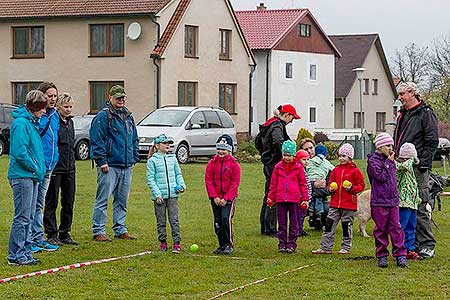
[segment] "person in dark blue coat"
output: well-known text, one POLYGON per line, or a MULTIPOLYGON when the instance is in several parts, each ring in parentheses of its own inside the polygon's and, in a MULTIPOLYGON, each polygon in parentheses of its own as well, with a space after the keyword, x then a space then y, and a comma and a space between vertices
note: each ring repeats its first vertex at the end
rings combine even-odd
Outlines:
POLYGON ((131 185, 132 169, 133 165, 139 161, 139 143, 135 123, 130 111, 125 106, 125 100, 127 96, 123 87, 119 85, 114 85, 109 92, 109 100, 106 105, 96 116, 92 122, 90 131, 91 149, 91 156, 97 166, 97 181, 98 185, 97 190, 96 199, 93 211, 93 224, 92 228, 94 241, 103 242, 109 242, 112 240, 106 235, 105 228, 107 213, 108 200, 111 195, 114 195, 113 206, 113 225, 112 227, 115 237, 121 239, 133 240, 137 238, 129 234, 125 224, 128 198, 131 185))

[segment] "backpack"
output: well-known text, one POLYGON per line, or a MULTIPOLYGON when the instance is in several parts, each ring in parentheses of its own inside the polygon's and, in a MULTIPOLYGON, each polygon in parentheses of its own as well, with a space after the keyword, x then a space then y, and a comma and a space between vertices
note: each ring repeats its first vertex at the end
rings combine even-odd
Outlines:
POLYGON ((265 138, 268 131, 269 126, 264 127, 264 126, 260 124, 259 127, 259 133, 256 135, 255 140, 255 147, 258 151, 261 156, 264 151, 265 149, 264 144, 265 138))

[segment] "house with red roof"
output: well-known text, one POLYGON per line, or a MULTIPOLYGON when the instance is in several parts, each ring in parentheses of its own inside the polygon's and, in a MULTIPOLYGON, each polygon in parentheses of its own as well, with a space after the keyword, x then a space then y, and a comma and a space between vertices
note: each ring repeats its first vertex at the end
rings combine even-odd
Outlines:
POLYGON ((287 126, 288 132, 291 137, 296 137, 298 130, 303 127, 313 130, 317 128, 332 128, 334 124, 334 108, 335 60, 341 56, 340 52, 329 38, 311 12, 307 9, 281 9, 273 10, 267 9, 262 2, 256 10, 244 11, 237 11, 236 14, 245 37, 256 59, 257 66, 253 75, 252 98, 252 135, 257 134, 259 125, 272 116, 272 111, 280 105, 288 103, 294 105, 302 119, 294 121, 292 125, 287 126))
POLYGON ((400 103, 397 99, 396 86, 395 88, 396 80, 392 76, 382 45, 379 35, 375 34, 331 35, 330 38, 339 50, 342 56, 336 63, 335 106, 335 128, 340 129, 362 128, 371 133, 375 133, 387 131, 392 132, 395 115, 400 103), (360 84, 355 72, 352 72, 356 68, 365 68, 361 80, 362 106, 361 108, 360 93, 360 84))
POLYGON ((249 130, 250 83, 249 78, 256 63, 240 28, 229 0, 39 0, 1 0, 0 6, 0 99, 4 102, 23 103, 27 92, 43 81, 54 81, 60 92, 70 92, 75 100, 74 114, 94 113, 103 107, 110 87, 115 84, 123 84, 128 95, 127 104, 137 121, 156 108, 167 105, 220 106, 230 113, 234 120, 238 133, 247 134, 249 130))

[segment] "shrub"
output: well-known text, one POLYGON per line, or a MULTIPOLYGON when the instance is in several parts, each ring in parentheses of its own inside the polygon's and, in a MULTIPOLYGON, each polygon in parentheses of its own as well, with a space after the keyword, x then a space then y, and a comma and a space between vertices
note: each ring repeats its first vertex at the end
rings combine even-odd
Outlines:
POLYGON ((330 160, 337 159, 338 157, 338 151, 339 145, 340 144, 329 141, 327 141, 323 143, 324 145, 327 149, 328 154, 327 158, 330 160))
POLYGON ((304 138, 308 138, 313 139, 313 134, 312 136, 311 132, 304 128, 300 128, 300 129, 297 136, 296 143, 297 149, 301 148, 299 147, 300 143, 304 138))
POLYGON ((329 141, 329 139, 327 135, 325 133, 321 132, 316 132, 314 135, 314 140, 316 144, 320 144, 320 143, 324 144, 322 143, 329 141))
POLYGON ((254 163, 259 162, 261 158, 258 151, 255 146, 254 141, 249 141, 247 142, 243 142, 239 144, 238 150, 236 154, 235 155, 236 159, 240 162, 250 163, 254 163))

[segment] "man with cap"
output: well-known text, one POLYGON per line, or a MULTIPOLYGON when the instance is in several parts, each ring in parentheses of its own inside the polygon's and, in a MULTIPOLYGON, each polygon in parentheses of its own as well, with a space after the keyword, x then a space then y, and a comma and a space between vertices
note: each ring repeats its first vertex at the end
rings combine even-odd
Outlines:
POLYGON ((97 180, 98 185, 97 190, 96 199, 93 211, 93 240, 100 242, 111 242, 111 239, 106 235, 105 228, 107 213, 108 200, 111 195, 114 195, 113 206, 113 224, 112 229, 116 238, 130 240, 137 238, 129 234, 125 223, 128 198, 131 186, 132 170, 133 165, 139 161, 137 130, 131 113, 125 106, 125 101, 127 96, 123 87, 119 85, 114 85, 109 92, 109 100, 101 111, 96 116, 93 120, 90 131, 91 149, 91 158, 96 161, 98 175, 97 180))
POLYGON ((417 213, 416 242, 416 252, 423 258, 430 258, 434 256, 434 250, 436 242, 432 231, 431 220, 431 208, 429 190, 429 178, 434 154, 439 142, 438 133, 437 119, 433 111, 419 96, 419 92, 416 84, 411 82, 399 84, 398 91, 399 98, 403 105, 402 109, 398 113, 396 130, 394 136, 394 145, 395 153, 398 154, 401 146, 406 142, 411 143, 415 146, 420 163, 414 168, 419 190, 419 195, 421 199, 417 213))
POLYGON ((284 105, 280 105, 274 112, 274 116, 268 120, 262 125, 260 125, 260 134, 263 147, 261 154, 261 161, 264 166, 263 171, 266 179, 265 182, 265 194, 262 205, 260 216, 261 230, 261 234, 276 237, 277 235, 277 218, 276 205, 272 207, 267 207, 267 197, 269 190, 271 176, 276 164, 281 161, 282 155, 282 145, 284 141, 291 140, 286 130, 286 125, 292 123, 294 119, 300 119, 300 118, 295 109, 291 104, 286 104, 284 105))

